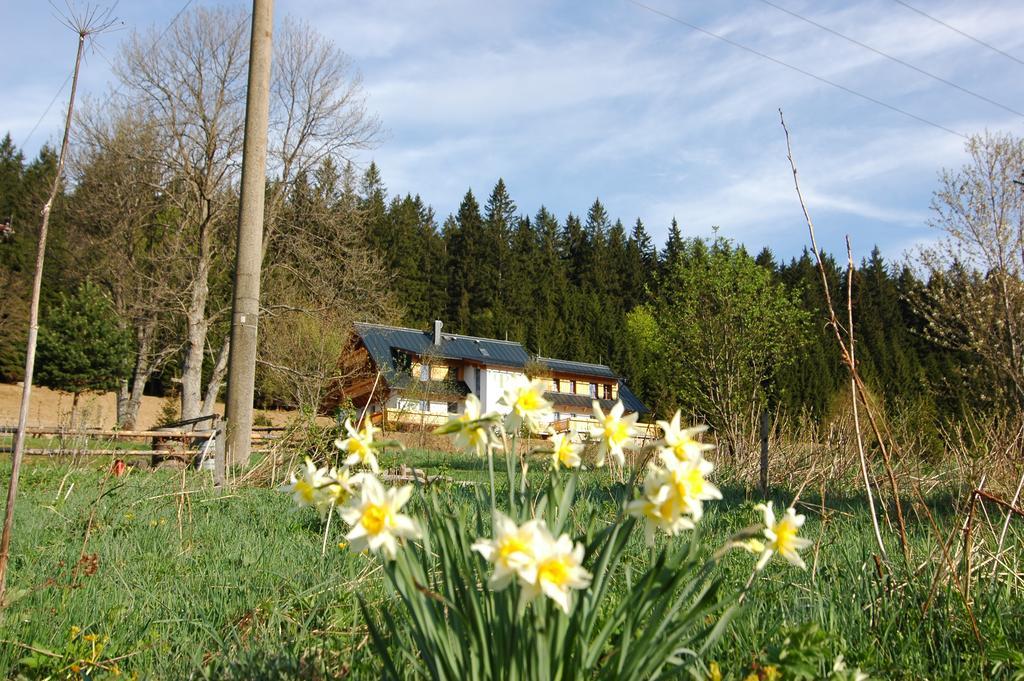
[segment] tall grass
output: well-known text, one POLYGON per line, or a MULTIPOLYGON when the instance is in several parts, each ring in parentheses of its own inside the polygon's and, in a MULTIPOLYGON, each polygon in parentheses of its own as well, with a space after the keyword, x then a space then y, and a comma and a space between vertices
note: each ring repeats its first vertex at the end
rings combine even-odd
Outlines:
MULTIPOLYGON (((341 524, 334 525, 323 557, 323 528, 314 512, 293 511, 289 498, 266 488, 241 488, 222 494, 214 491, 204 473, 161 471, 109 478, 103 466, 75 470, 42 463, 26 468, 16 520, 11 572, 12 603, 0 614, 0 675, 34 678, 73 676, 72 667, 136 673, 142 678, 178 678, 190 675, 214 678, 378 678, 381 672, 358 607, 358 595, 375 611, 401 615, 387 594, 378 561, 340 549, 341 524), (94 634, 103 647, 96 660, 81 637, 94 634)), ((925 496, 936 530, 922 509, 910 518, 909 537, 915 562, 879 572, 876 548, 862 497, 853 492, 827 493, 824 499, 812 484, 801 494, 798 510, 809 517, 803 533, 817 541, 806 553, 808 571, 770 564, 747 597, 745 616, 736 619, 710 654, 727 679, 744 679, 785 655, 785 639, 807 634, 809 624, 818 625, 819 664, 829 664, 839 654, 877 678, 906 679, 1024 678, 1024 619, 1024 522, 1012 522, 997 563, 994 550, 1002 517, 992 508, 976 511, 971 585, 962 594, 963 568, 951 570, 940 549, 948 541, 949 561, 961 566, 965 501, 959 489, 938 486, 925 496)), ((746 489, 722 484, 726 499, 709 507, 700 527, 704 546, 714 547, 758 518, 746 489)), ((429 451, 386 455, 385 467, 401 462, 485 487, 488 473, 480 460, 429 451)), ((601 470, 581 475, 580 504, 614 513, 614 499, 622 493, 601 470)), ((751 557, 737 554, 723 559, 724 578, 742 583, 750 571, 751 557)), ((453 513, 467 513, 473 488, 451 483, 444 493, 453 513)), ((628 543, 628 558, 640 570, 652 555, 636 531, 628 543)), ((779 488, 775 497, 779 507, 789 503, 795 490, 779 488)), ((531 480, 545 474, 539 461, 531 467, 531 480)))

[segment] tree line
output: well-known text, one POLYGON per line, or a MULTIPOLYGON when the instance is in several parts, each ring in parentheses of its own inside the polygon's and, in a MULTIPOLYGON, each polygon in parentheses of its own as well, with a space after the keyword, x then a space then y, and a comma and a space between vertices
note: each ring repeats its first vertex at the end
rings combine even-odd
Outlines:
MULTIPOLYGON (((749 438, 759 410, 791 414, 822 423, 840 407, 847 379, 825 322, 828 313, 814 256, 807 251, 788 258, 726 240, 693 238, 673 219, 660 245, 640 219, 623 223, 598 199, 577 214, 521 210, 500 178, 485 197, 468 190, 454 213, 441 219, 420 195, 391 195, 375 162, 358 171, 350 156, 373 145, 380 123, 365 110, 358 75, 340 50, 307 25, 286 20, 276 42, 257 395, 263 403, 314 409, 346 369, 339 364, 353 321, 379 321, 426 329, 437 318, 452 332, 520 341, 535 354, 607 364, 622 375, 658 416, 682 408, 736 442, 749 438)), ((221 391, 226 363, 245 68, 243 14, 198 8, 183 15, 163 41, 144 31, 129 38, 115 64, 120 89, 84 108, 77 121, 69 178, 54 207, 52 244, 44 281, 40 379, 79 390, 117 387, 119 423, 132 425, 143 393, 178 394, 183 418, 209 411, 221 391), (109 366, 85 382, 70 378, 83 358, 105 357, 109 366), (114 318, 119 333, 113 333, 100 317, 114 318), (90 323, 76 318, 76 310, 97 318, 90 323)), ((850 290, 860 370, 880 400, 931 425, 949 422, 977 409, 995 411, 1024 406, 1024 286, 1024 212, 1016 179, 1024 163, 1023 141, 1008 135, 986 134, 970 138, 968 165, 941 173, 932 211, 939 240, 927 248, 886 260, 877 248, 853 268, 824 253, 824 275, 840 305, 850 290)), ((26 320, 26 298, 39 209, 56 162, 49 146, 29 161, 8 136, 0 144, 0 218, 11 217, 12 232, 0 236, 0 374, 7 381, 20 379, 26 320)))

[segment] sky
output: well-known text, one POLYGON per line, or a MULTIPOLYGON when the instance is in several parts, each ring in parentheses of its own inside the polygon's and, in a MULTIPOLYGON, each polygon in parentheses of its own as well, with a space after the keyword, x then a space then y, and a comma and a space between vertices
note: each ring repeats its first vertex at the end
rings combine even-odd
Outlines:
MULTIPOLYGON (((1014 0, 906 0, 910 5, 1012 56, 987 48, 893 0, 829 1, 767 0, 642 0, 646 7, 627 0, 542 0, 342 2, 338 0, 277 0, 274 16, 306 19, 353 59, 362 76, 368 109, 380 117, 385 131, 376 147, 353 158, 362 167, 375 160, 391 194, 418 193, 442 218, 455 210, 469 187, 482 204, 500 176, 523 214, 533 215, 542 204, 562 219, 570 212, 584 215, 596 197, 628 227, 639 217, 660 245, 674 216, 686 236, 724 236, 757 251, 768 245, 781 259, 797 255, 808 242, 807 230, 793 186, 778 109, 784 110, 803 191, 823 249, 839 253, 848 234, 859 259, 877 245, 890 260, 935 238, 929 207, 942 168, 956 169, 967 162, 963 136, 993 131, 1024 135, 1024 69, 1024 7, 1014 0), (827 31, 821 25, 981 96, 977 97, 827 31), (687 23, 732 42, 693 30, 687 23)), ((41 0, 8 0, 0 5, 0 25, 5 26, 5 66, 0 72, 0 134, 6 131, 31 155, 45 142, 58 143, 76 37, 58 22, 53 7, 41 0)), ((112 86, 111 64, 132 30, 164 29, 184 6, 210 4, 207 0, 121 0, 114 8, 123 28, 100 37, 86 62, 80 88, 86 96, 101 98, 112 86)))

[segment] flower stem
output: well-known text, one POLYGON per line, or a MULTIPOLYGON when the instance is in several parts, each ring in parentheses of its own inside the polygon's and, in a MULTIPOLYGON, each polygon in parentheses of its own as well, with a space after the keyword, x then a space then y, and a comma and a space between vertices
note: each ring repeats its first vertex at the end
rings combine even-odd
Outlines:
POLYGON ((491 507, 492 529, 493 530, 495 521, 496 509, 496 496, 493 448, 488 448, 488 463, 490 487, 491 499, 491 507))

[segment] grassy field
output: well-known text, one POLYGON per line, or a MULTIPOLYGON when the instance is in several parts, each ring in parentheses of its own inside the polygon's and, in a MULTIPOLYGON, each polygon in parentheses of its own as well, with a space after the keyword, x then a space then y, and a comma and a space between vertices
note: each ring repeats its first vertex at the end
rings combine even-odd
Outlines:
MULTIPOLYGON (((377 561, 339 547, 345 529, 335 518, 322 556, 324 530, 313 510, 295 511, 287 494, 251 486, 220 495, 213 491, 208 474, 191 471, 133 472, 123 479, 109 478, 101 462, 74 469, 38 461, 24 469, 10 569, 10 606, 0 612, 0 675, 58 679, 121 673, 146 678, 339 678, 373 678, 380 675, 356 602, 357 593, 377 608, 392 607, 377 561)), ((992 566, 978 566, 968 594, 970 610, 949 578, 934 579, 944 564, 927 516, 910 518, 911 564, 894 559, 892 574, 879 579, 873 553, 877 551, 861 498, 831 494, 823 501, 805 494, 800 510, 808 516, 805 534, 817 542, 807 553, 807 572, 772 563, 753 588, 745 611, 711 653, 726 679, 740 679, 774 659, 787 636, 811 636, 807 624, 820 626, 816 648, 830 661, 836 654, 880 679, 1024 678, 1024 597, 1015 578, 992 578, 992 566)), ((711 505, 700 527, 700 539, 709 550, 722 544, 733 532, 756 521, 755 500, 725 484, 725 500, 711 505)), ((479 460, 429 452, 405 452, 400 460, 458 479, 486 485, 487 471, 479 460)), ((942 538, 963 519, 951 495, 936 491, 927 501, 942 538)), ((613 513, 615 488, 604 471, 584 475, 586 492, 613 513)), ((750 573, 753 557, 735 552, 724 564, 729 583, 741 587, 750 573)), ((1006 542, 1018 573, 1024 552, 1024 523, 1015 523, 1006 542)), ((452 484, 445 491, 456 514, 464 511, 473 488, 452 484)), ((638 566, 651 555, 638 531, 629 548, 638 566)), ((776 490, 777 504, 787 505, 793 491, 776 490)), ((383 464, 398 464, 397 454, 383 464)))

